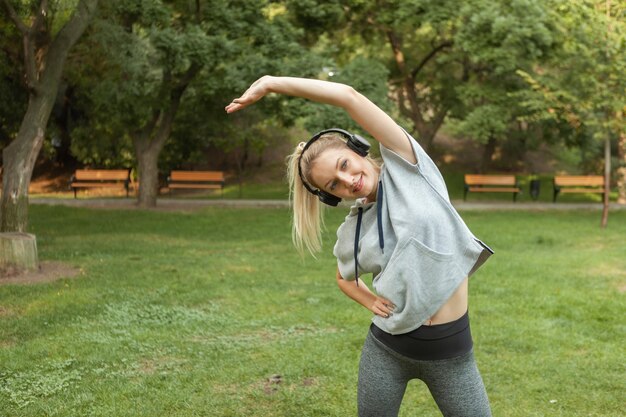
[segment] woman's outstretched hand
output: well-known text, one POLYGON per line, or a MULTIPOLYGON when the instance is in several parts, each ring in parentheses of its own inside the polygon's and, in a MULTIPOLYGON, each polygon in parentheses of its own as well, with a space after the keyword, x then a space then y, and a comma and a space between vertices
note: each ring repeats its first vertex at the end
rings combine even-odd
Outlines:
POLYGON ((264 97, 269 91, 267 87, 267 82, 270 77, 268 76, 264 76, 256 81, 244 92, 242 96, 233 100, 230 104, 225 107, 226 113, 232 113, 242 109, 254 103, 264 97))

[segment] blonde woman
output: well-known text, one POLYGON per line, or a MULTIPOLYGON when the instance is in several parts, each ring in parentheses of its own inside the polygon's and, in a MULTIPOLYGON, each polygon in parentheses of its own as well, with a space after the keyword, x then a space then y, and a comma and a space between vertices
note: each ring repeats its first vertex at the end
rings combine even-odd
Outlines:
POLYGON ((225 107, 228 114, 243 109, 270 93, 300 97, 341 108, 380 144, 383 165, 379 165, 368 156, 369 143, 359 136, 339 129, 323 131, 297 146, 288 163, 293 209, 293 240, 299 250, 319 251, 321 246, 322 204, 335 206, 341 199, 356 200, 343 224, 339 227, 334 252, 338 262, 337 284, 344 293, 375 314, 361 353, 358 387, 358 416, 397 416, 409 379, 421 379, 426 385, 444 416, 491 416, 490 408, 485 388, 474 359, 468 312, 468 279, 494 252, 472 234, 451 204, 444 181, 437 167, 416 141, 370 100, 349 86, 320 80, 265 76, 253 83, 244 94, 225 107), (375 294, 358 277, 372 272, 375 294))

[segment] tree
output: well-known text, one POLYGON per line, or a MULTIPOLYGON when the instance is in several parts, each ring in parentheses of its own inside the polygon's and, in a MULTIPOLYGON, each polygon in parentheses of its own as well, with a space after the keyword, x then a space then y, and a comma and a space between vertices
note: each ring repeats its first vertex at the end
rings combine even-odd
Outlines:
POLYGON ((606 226, 608 215, 608 194, 610 183, 611 142, 622 144, 625 128, 622 114, 625 106, 626 90, 626 27, 623 20, 624 6, 604 0, 593 3, 577 0, 565 3, 555 2, 551 9, 559 28, 558 50, 544 66, 539 66, 531 73, 520 71, 521 75, 532 88, 522 104, 531 110, 535 118, 562 125, 569 125, 577 136, 603 143, 604 147, 605 198, 602 225, 606 226))
MULTIPOLYGON (((140 206, 155 206, 159 183, 158 172, 159 156, 168 141, 182 141, 193 145, 183 144, 177 148, 191 152, 194 145, 206 144, 209 137, 219 136, 225 129, 224 103, 244 88, 250 80, 270 72, 287 71, 295 65, 304 68, 303 51, 295 40, 298 34, 284 19, 272 12, 270 3, 250 0, 231 1, 219 0, 189 2, 185 1, 120 1, 103 6, 101 16, 84 41, 85 52, 94 50, 103 55, 103 59, 91 63, 97 76, 76 78, 76 82, 85 84, 76 98, 84 107, 89 130, 87 135, 84 123, 72 136, 80 141, 82 149, 93 149, 94 138, 111 144, 122 138, 124 143, 131 141, 138 166, 140 186, 138 202, 140 206), (177 120, 183 120, 189 128, 176 128, 177 120)), ((76 59, 76 65, 83 65, 82 60, 76 59)))
MULTIPOLYGON (((357 57, 342 66, 335 65, 332 70, 328 70, 332 75, 319 73, 318 77, 326 77, 331 81, 348 84, 366 96, 385 111, 391 111, 393 104, 388 97, 387 77, 388 71, 384 64, 379 61, 362 57, 357 57)), ((352 131, 358 131, 362 128, 351 119, 348 114, 330 106, 313 103, 307 101, 302 113, 305 128, 310 131, 318 131, 324 128, 339 127, 352 131)))
MULTIPOLYGON (((551 54, 554 42, 553 37, 554 26, 543 4, 529 1, 501 2, 491 2, 490 6, 464 10, 464 22, 459 28, 455 37, 455 47, 464 53, 463 81, 455 87, 458 103, 450 109, 448 120, 454 132, 462 136, 471 138, 485 145, 480 171, 489 170, 497 146, 505 144, 519 152, 532 142, 529 138, 534 126, 517 122, 527 111, 519 105, 516 94, 529 88, 517 75, 518 70, 529 70, 551 54)), ((512 169, 518 168, 509 164, 512 169)))
POLYGON ((413 125, 413 132, 425 148, 429 148, 444 121, 451 118, 463 123, 459 127, 469 136, 486 145, 487 156, 498 140, 507 137, 515 126, 516 114, 520 111, 509 94, 527 86, 515 75, 515 70, 522 68, 529 69, 534 61, 551 49, 551 24, 541 3, 528 0, 500 1, 473 0, 460 3, 455 1, 398 0, 376 1, 337 1, 327 2, 286 0, 294 20, 313 29, 309 32, 310 42, 316 41, 326 46, 343 45, 338 54, 347 62, 360 54, 386 63, 389 73, 389 88, 395 99, 400 116, 413 125))
POLYGON ((2 0, 3 9, 21 34, 23 48, 22 54, 25 87, 28 92, 28 105, 16 136, 3 151, 3 182, 2 197, 0 201, 0 231, 5 232, 25 232, 28 221, 28 190, 35 162, 43 143, 49 118, 54 104, 66 57, 69 51, 84 31, 96 9, 98 0, 80 0, 70 18, 65 20, 69 10, 63 10, 64 2, 55 2, 51 6, 47 0, 39 2, 25 3, 2 0))

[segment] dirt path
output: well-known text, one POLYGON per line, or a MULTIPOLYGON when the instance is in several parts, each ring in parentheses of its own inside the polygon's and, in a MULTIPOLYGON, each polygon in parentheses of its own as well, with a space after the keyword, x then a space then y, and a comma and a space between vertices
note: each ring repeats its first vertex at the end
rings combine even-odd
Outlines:
MULTIPOLYGON (((191 211, 209 207, 248 208, 288 208, 290 203, 286 200, 256 200, 224 199, 181 199, 159 198, 157 202, 157 207, 149 210, 178 211, 191 211)), ((452 201, 456 209, 463 211, 470 211, 509 210, 513 211, 526 210, 602 210, 602 203, 557 203, 535 202, 474 202, 452 201)), ((43 198, 30 198, 30 204, 56 205, 108 209, 138 209, 135 198, 85 198, 81 199, 59 198, 43 198)), ((620 205, 616 203, 610 203, 610 210, 626 210, 626 205, 620 205)), ((349 203, 342 203, 341 205, 348 207, 349 203)))

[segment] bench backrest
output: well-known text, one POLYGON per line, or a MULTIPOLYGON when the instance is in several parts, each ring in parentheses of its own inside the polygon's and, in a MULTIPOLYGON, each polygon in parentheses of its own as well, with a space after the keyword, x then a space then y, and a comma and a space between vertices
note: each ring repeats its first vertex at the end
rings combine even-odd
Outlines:
POLYGON ((76 170, 75 175, 76 180, 119 180, 123 181, 128 180, 130 174, 129 170, 76 170))
POLYGON ((554 184, 558 186, 604 186, 604 176, 554 176, 554 184))
POLYGON ((516 183, 516 179, 514 175, 475 175, 465 174, 465 183, 468 185, 501 185, 514 186, 516 183))
POLYGON ((224 173, 221 171, 172 171, 170 177, 171 181, 205 181, 224 182, 224 173))

